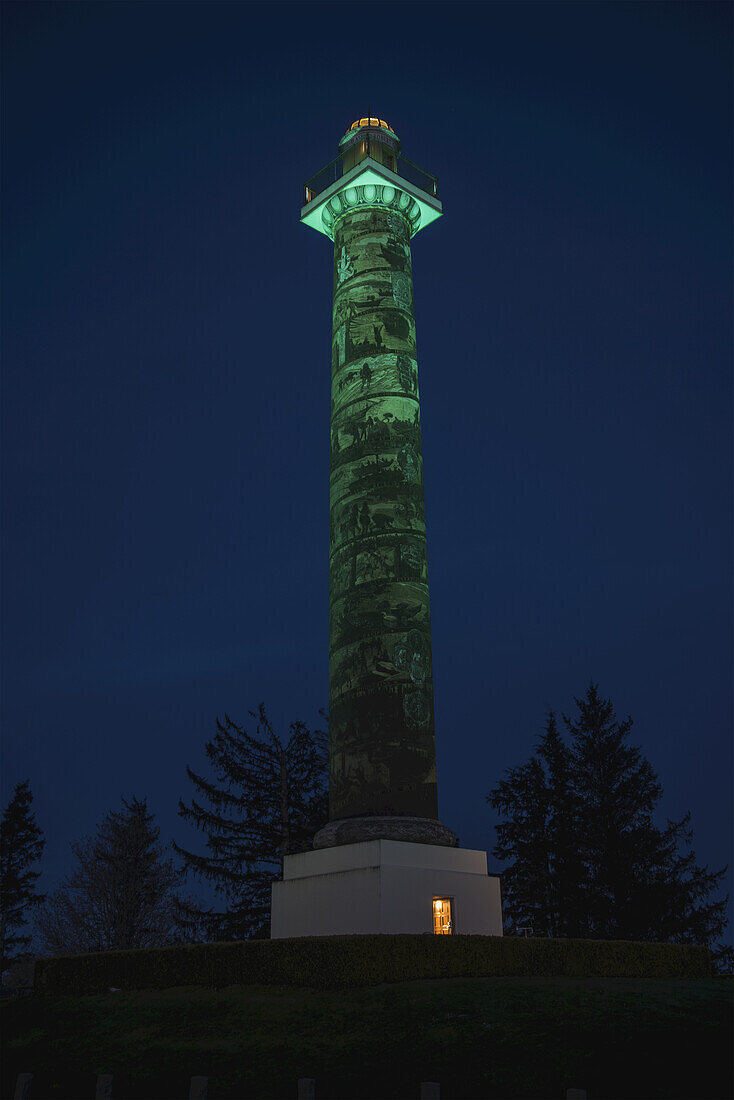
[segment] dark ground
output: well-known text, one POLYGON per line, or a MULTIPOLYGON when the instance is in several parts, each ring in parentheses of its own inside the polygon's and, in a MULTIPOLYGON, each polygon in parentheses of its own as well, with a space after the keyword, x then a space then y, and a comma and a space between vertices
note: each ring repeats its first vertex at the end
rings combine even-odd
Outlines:
POLYGON ((186 988, 80 997, 27 997, 2 1006, 3 1042, 2 1098, 11 1097, 17 1072, 33 1072, 33 1100, 92 1098, 97 1073, 114 1073, 113 1100, 164 1100, 187 1097, 191 1075, 209 1076, 209 1100, 267 1100, 295 1098, 298 1077, 315 1077, 317 1100, 408 1100, 419 1097, 421 1080, 440 1081, 442 1100, 475 1100, 564 1098, 568 1087, 586 1088, 589 1100, 722 1100, 732 1095, 732 978, 685 981, 654 979, 553 979, 495 978, 424 981, 337 992, 274 987, 186 988))

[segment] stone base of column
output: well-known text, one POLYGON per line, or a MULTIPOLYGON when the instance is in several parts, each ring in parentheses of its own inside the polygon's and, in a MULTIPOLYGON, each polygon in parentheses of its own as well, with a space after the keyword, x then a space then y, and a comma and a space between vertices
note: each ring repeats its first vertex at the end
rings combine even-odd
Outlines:
POLYGON ((388 816, 372 815, 368 816, 339 819, 330 822, 315 835, 313 845, 316 850, 374 840, 386 840, 449 847, 458 847, 458 837, 438 820, 406 816, 388 816))
POLYGON ((500 877, 487 875, 486 852, 433 845, 377 839, 285 857, 283 881, 272 884, 271 935, 273 939, 328 935, 434 933, 434 914, 438 899, 451 915, 451 934, 502 935, 500 877))

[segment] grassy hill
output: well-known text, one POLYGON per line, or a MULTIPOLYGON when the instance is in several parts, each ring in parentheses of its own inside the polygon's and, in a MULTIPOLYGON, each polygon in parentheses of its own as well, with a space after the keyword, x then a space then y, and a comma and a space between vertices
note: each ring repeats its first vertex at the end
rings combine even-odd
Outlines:
POLYGON ((33 1072, 33 1100, 92 1098, 97 1073, 114 1073, 114 1100, 164 1100, 187 1097, 191 1075, 209 1076, 209 1100, 291 1100, 299 1077, 317 1078, 317 1100, 410 1100, 419 1096, 421 1080, 440 1081, 442 1100, 491 1100, 495 1098, 564 1098, 568 1087, 586 1088, 590 1100, 720 1100, 732 1095, 732 979, 671 980, 667 979, 497 977, 406 982, 357 990, 314 990, 267 986, 234 986, 217 990, 191 987, 83 996, 32 996, 4 1004, 0 1010, 3 1039, 2 1098, 10 1097, 17 1072, 33 1072))

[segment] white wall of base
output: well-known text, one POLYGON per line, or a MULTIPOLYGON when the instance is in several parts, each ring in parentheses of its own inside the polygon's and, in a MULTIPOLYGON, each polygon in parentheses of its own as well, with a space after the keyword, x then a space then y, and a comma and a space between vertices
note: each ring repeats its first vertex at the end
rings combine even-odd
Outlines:
POLYGON ((373 840, 284 857, 284 879, 272 886, 271 938, 382 933, 433 933, 433 897, 453 898, 454 934, 502 935, 500 878, 487 875, 486 852, 388 840, 373 840))

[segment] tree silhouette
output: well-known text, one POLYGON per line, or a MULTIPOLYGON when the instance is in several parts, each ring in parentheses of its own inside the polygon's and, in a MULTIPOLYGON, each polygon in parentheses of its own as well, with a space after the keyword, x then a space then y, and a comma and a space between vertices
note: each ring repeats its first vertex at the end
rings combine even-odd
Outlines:
POLYGON ((0 974, 13 962, 25 958, 33 937, 23 932, 31 911, 44 899, 36 893, 35 885, 41 873, 33 868, 41 858, 45 842, 31 809, 33 799, 28 779, 17 784, 0 823, 0 974))
POLYGON ((209 936, 232 939, 262 938, 269 934, 271 883, 282 875, 283 856, 309 849, 314 835, 328 818, 326 734, 308 729, 301 721, 290 724, 288 740, 279 738, 268 720, 263 703, 257 711, 250 713, 257 725, 252 735, 226 716, 204 748, 215 777, 210 781, 187 767, 187 773, 195 788, 195 796, 189 804, 179 801, 179 815, 206 836, 206 854, 196 854, 174 843, 174 848, 183 858, 186 868, 213 887, 223 904, 217 909, 188 909, 194 921, 203 918, 209 936))
POLYGON ((727 869, 714 872, 697 864, 689 813, 659 829, 652 817, 662 796, 662 786, 640 749, 628 743, 633 720, 617 721, 612 701, 603 699, 592 682, 584 698, 576 699, 577 717, 562 716, 570 742, 567 746, 558 730, 554 714, 550 713, 543 738, 529 762, 511 770, 486 799, 502 816, 493 855, 511 862, 503 875, 504 907, 510 930, 531 923, 536 934, 712 944, 725 928, 727 898, 711 900, 727 869))
POLYGON ((121 810, 108 813, 97 828, 94 836, 72 846, 76 864, 73 871, 39 909, 36 924, 44 949, 51 954, 71 954, 84 952, 161 946, 181 939, 176 888, 181 877, 172 860, 164 858, 153 813, 148 810, 146 801, 134 797, 129 802, 123 798, 121 810))

